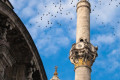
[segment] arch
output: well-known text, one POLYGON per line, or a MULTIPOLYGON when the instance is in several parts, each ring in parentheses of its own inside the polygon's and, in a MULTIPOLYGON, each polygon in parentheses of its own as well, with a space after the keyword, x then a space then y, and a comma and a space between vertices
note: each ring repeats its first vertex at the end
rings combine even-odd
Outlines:
MULTIPOLYGON (((44 68, 43 64, 37 49, 30 35, 25 26, 20 19, 13 10, 13 9, 8 6, 3 2, 0 0, 0 15, 8 19, 10 20, 8 21, 12 24, 11 28, 13 29, 9 29, 7 32, 6 39, 7 37, 7 42, 8 42, 10 47, 9 48, 8 50, 10 55, 11 55, 13 59, 12 60, 13 63, 11 63, 13 67, 15 64, 15 66, 17 65, 18 67, 16 68, 20 68, 19 67, 18 65, 23 65, 23 67, 28 68, 32 68, 33 70, 36 69, 39 71, 41 80, 47 80, 47 78, 44 68)), ((26 77, 27 72, 25 75, 26 77)), ((6 48, 8 48, 7 46, 6 48)))

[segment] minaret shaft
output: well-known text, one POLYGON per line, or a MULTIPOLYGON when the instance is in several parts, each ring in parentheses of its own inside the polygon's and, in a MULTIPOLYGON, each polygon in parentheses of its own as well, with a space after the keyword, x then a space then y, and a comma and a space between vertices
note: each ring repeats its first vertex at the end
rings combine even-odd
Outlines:
POLYGON ((85 0, 80 0, 82 1, 78 2, 77 7, 77 24, 76 39, 76 43, 72 45, 72 47, 70 51, 70 56, 69 56, 71 63, 75 65, 75 80, 91 80, 91 67, 95 60, 97 56, 97 50, 98 48, 93 46, 90 42, 90 13, 91 9, 90 8, 90 4, 89 2, 85 0))
POLYGON ((80 1, 77 5, 77 25, 76 38, 76 43, 78 43, 79 42, 81 38, 86 39, 87 39, 88 42, 90 42, 90 4, 86 1, 80 1))
MULTIPOLYGON (((86 1, 82 0, 84 1, 80 1, 77 5, 77 24, 76 39, 76 43, 79 43, 81 39, 85 40, 86 38, 87 42, 90 42, 90 4, 86 1)), ((91 80, 91 72, 90 68, 89 68, 85 66, 81 67, 77 67, 75 70, 75 80, 91 80)))
POLYGON ((75 69, 75 80, 91 80, 91 70, 87 67, 79 67, 75 69))

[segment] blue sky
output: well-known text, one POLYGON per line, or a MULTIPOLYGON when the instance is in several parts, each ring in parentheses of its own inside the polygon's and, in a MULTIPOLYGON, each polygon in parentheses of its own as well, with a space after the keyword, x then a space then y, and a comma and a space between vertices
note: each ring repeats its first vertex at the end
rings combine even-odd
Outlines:
MULTIPOLYGON (((61 0, 61 11, 59 11, 59 8, 60 4, 59 0, 10 0, 10 1, 14 7, 14 10, 16 13, 21 19, 26 26, 33 39, 41 57, 45 68, 48 79, 52 78, 54 71, 54 66, 58 66, 58 75, 61 80, 74 80, 74 65, 70 63, 69 56, 69 52, 72 44, 75 43, 76 37, 76 7, 73 7, 77 4, 77 0, 73 0, 73 3, 71 4, 72 0, 61 0)), ((91 80, 120 80, 120 29, 120 0, 89 0, 91 4, 91 15, 90 13, 91 19, 91 23, 90 21, 91 27, 91 33, 90 31, 91 37, 91 43, 99 48, 98 52, 98 56, 95 62, 92 67, 91 80)))

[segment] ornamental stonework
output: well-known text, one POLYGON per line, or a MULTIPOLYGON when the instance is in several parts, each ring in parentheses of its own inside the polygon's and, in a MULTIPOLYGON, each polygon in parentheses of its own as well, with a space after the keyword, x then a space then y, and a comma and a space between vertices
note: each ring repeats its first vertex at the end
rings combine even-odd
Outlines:
POLYGON ((85 40, 81 39, 80 42, 73 44, 71 50, 70 49, 70 54, 69 58, 71 62, 75 65, 75 68, 79 66, 86 66, 91 67, 97 56, 98 56, 97 53, 98 48, 93 46, 91 43, 90 43, 86 41, 88 40, 84 39, 85 40))

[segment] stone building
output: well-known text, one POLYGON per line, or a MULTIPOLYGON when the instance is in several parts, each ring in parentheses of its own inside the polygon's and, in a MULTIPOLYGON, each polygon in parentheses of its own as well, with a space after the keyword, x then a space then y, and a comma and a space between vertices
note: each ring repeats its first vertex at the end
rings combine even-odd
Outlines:
POLYGON ((0 0, 0 80, 47 80, 47 77, 43 66, 42 61, 40 57, 36 47, 32 39, 25 26, 20 19, 15 13, 13 10, 13 6, 10 4, 9 0, 0 0))
POLYGON ((97 50, 98 48, 93 46, 90 42, 90 11, 91 13, 90 3, 86 0, 80 0, 77 5, 77 27, 76 31, 77 29, 76 34, 76 43, 72 45, 72 47, 70 51, 70 56, 69 56, 71 63, 75 65, 75 80, 91 80, 91 67, 93 64, 97 56, 97 50))

